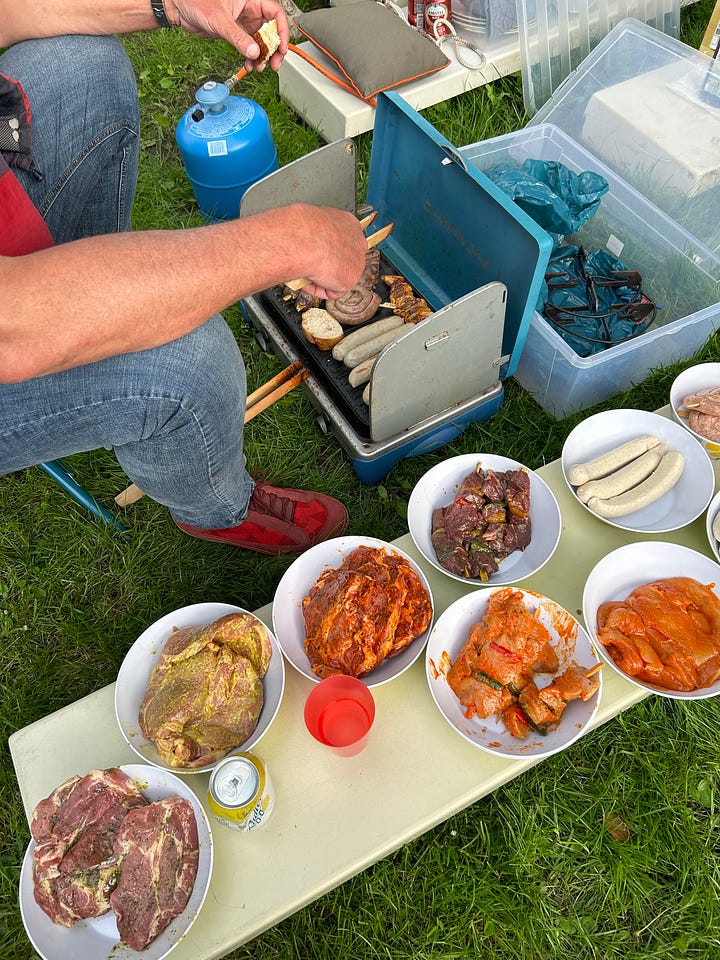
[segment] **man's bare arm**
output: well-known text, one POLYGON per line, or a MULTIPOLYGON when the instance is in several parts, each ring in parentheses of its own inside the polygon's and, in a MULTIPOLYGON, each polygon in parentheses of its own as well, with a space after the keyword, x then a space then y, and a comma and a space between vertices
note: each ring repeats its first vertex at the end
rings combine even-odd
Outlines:
MULTIPOLYGON (((0 48, 25 40, 72 34, 107 35, 154 29, 157 25, 148 0, 31 0, 0 0, 0 48)), ((246 57, 246 66, 250 69, 264 66, 255 60, 259 55, 259 48, 251 36, 265 22, 275 18, 281 40, 280 48, 270 59, 270 66, 277 71, 288 47, 289 29, 286 15, 277 0, 165 0, 164 6, 169 22, 197 35, 224 38, 246 57)))
POLYGON ((183 230, 135 232, 79 240, 18 258, 0 257, 0 382, 16 382, 119 354, 156 346, 185 334, 225 307, 252 293, 299 276, 308 276, 315 282, 309 289, 321 296, 336 296, 352 287, 364 269, 366 244, 362 229, 353 215, 333 208, 304 206, 299 204, 224 223, 183 230))

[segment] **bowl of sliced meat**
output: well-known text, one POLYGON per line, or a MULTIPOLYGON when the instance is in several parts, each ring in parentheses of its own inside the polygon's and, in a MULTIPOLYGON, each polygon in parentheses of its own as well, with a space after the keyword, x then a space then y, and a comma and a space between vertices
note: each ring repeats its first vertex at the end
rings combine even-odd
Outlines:
POLYGON ((673 382, 670 392, 670 404, 675 419, 698 439, 711 457, 720 457, 720 362, 709 362, 691 366, 680 373, 673 382))
POLYGON ((105 960, 109 957, 127 960, 141 956, 146 960, 163 960, 180 941, 194 923, 209 889, 213 860, 212 838, 208 819, 195 793, 174 775, 151 766, 132 764, 72 776, 38 803, 31 819, 31 838, 21 869, 19 899, 23 923, 36 952, 45 960, 105 960))
POLYGON ((559 542, 562 527, 560 509, 554 494, 538 474, 516 461, 506 457, 477 453, 453 457, 438 464, 421 477, 412 491, 408 506, 408 525, 413 541, 425 558, 439 571, 459 581, 472 584, 503 585, 523 580, 540 570, 553 555, 559 542))
POLYGON ((586 732, 597 711, 602 690, 601 663, 586 631, 570 613, 548 597, 510 586, 477 589, 452 603, 437 620, 426 647, 426 676, 434 702, 450 726, 469 743, 494 755, 516 759, 544 757, 563 750, 586 732))

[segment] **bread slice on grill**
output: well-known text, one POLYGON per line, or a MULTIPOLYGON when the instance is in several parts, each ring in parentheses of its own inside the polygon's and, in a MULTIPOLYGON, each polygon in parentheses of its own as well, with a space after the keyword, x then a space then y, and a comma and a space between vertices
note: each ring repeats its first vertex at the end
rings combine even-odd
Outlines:
POLYGON ((304 311, 301 323, 301 328, 306 339, 323 351, 332 349, 345 335, 341 324, 330 315, 324 308, 310 308, 304 311))

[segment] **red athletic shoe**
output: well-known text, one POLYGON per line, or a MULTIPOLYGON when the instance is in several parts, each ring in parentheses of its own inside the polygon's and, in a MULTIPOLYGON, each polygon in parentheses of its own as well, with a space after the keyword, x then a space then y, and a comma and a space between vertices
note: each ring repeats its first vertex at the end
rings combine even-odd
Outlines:
POLYGON ((272 555, 299 554, 316 544, 342 534, 347 524, 348 516, 345 506, 336 499, 319 493, 281 488, 260 482, 254 489, 246 519, 238 526, 221 529, 207 529, 175 521, 176 525, 184 532, 196 538, 235 545, 250 550, 272 555))

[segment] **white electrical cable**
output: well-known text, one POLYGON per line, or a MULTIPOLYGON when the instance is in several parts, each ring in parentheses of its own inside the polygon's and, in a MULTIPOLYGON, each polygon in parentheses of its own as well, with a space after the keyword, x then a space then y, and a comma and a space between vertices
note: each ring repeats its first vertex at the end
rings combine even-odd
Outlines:
POLYGON ((440 48, 445 41, 452 40, 455 45, 455 54, 459 63, 467 69, 474 70, 482 70, 486 65, 486 59, 485 55, 476 45, 462 37, 458 36, 451 22, 444 17, 433 22, 432 27, 434 37, 434 41, 440 48), (461 50, 462 46, 472 51, 477 58, 477 63, 467 62, 461 50), (449 32, 448 34, 438 35, 438 29, 441 25, 445 26, 449 32))

